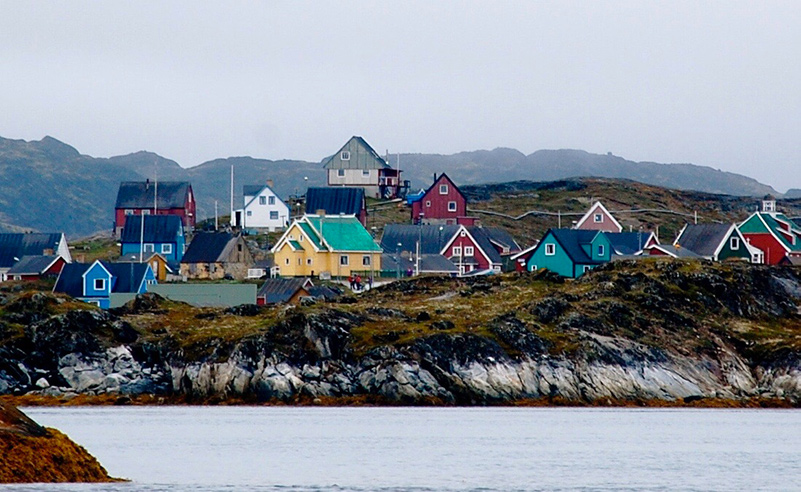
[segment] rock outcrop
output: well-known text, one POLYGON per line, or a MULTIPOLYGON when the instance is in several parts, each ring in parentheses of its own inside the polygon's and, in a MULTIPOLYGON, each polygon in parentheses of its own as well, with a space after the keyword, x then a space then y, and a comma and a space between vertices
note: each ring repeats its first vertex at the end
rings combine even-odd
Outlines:
POLYGON ((801 401, 801 353, 798 349, 799 317, 797 304, 801 283, 793 270, 737 265, 721 267, 705 263, 688 266, 667 262, 642 265, 621 263, 600 268, 576 282, 566 283, 545 274, 456 281, 431 278, 402 282, 352 304, 280 308, 265 313, 205 312, 192 315, 198 325, 229 317, 227 323, 253 323, 252 317, 279 315, 254 332, 234 339, 210 337, 191 343, 170 335, 163 322, 148 334, 130 324, 138 316, 164 316, 170 311, 151 299, 114 314, 91 310, 55 314, 33 321, 16 341, 0 346, 0 393, 30 393, 66 398, 78 395, 176 395, 197 401, 233 397, 257 401, 289 401, 368 396, 387 403, 480 405, 532 398, 585 402, 639 400, 689 401, 702 398, 744 399, 777 397, 797 406, 801 401), (476 301, 503 307, 508 292, 515 292, 514 310, 505 308, 479 325, 466 327, 450 313, 455 303, 476 301), (399 296, 424 300, 425 310, 414 310, 412 302, 387 305, 399 296), (518 297, 525 287, 540 296, 518 297))
POLYGON ((92 482, 110 482, 115 480, 109 477, 105 469, 83 448, 73 442, 64 434, 54 429, 47 429, 40 426, 16 408, 0 403, 0 483, 92 482))

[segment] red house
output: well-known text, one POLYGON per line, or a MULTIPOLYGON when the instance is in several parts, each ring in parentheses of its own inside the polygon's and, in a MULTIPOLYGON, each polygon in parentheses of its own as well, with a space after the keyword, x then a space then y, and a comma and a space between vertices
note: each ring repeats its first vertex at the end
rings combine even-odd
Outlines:
POLYGON ((450 259, 459 269, 460 275, 474 271, 489 270, 496 272, 501 272, 503 268, 504 258, 519 251, 520 247, 509 234, 499 228, 469 227, 461 225, 442 249, 440 254, 450 259))
POLYGON ((57 277, 67 262, 61 255, 33 255, 31 256, 24 256, 4 274, 4 280, 36 280, 40 278, 53 278, 57 277))
POLYGON ((762 262, 772 265, 786 263, 792 263, 801 258, 801 229, 789 217, 777 211, 775 198, 768 196, 763 201, 761 211, 753 213, 750 217, 738 226, 739 231, 751 247, 758 248, 764 254, 755 262, 762 262))
POLYGON ((119 235, 124 227, 127 215, 176 215, 181 217, 184 229, 194 229, 196 221, 196 205, 191 184, 187 182, 152 182, 148 180, 144 182, 122 182, 119 187, 115 209, 115 234, 119 235))
POLYGON ((434 174, 434 183, 418 198, 412 203, 412 222, 416 224, 421 223, 434 223, 455 224, 460 223, 460 218, 466 218, 466 198, 448 176, 443 173, 438 177, 434 174))

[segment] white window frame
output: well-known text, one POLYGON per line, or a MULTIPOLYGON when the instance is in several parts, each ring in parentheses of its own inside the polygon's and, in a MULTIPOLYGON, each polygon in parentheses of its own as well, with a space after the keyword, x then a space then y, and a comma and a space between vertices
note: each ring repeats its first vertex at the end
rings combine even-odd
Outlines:
POLYGON ((349 161, 351 157, 351 155, 350 151, 344 150, 343 149, 340 156, 341 160, 345 161, 349 161))
POLYGON ((268 197, 268 205, 275 205, 276 201, 275 202, 276 197, 271 195, 271 196, 268 197))
POLYGON ((371 256, 369 255, 363 255, 363 260, 362 265, 365 266, 371 266, 371 256))
POLYGON ((428 200, 425 202, 426 208, 431 207, 431 202, 432 201, 428 200))
POLYGON ((533 264, 529 270, 530 271, 534 271, 538 270, 538 268, 536 264, 534 264, 534 266, 533 264))
POLYGON ((370 170, 368 169, 364 170, 362 170, 362 177, 369 177, 370 175, 370 170))
POLYGON ((452 249, 452 256, 460 256, 462 253, 462 247, 460 246, 454 246, 452 249))
POLYGON ((593 221, 596 223, 602 223, 603 221, 603 214, 599 213, 595 213, 593 217, 593 221))
POLYGON ((95 278, 94 281, 93 286, 93 290, 98 291, 104 291, 106 288, 106 279, 102 278, 95 278))
POLYGON ((125 209, 124 214, 124 215, 128 216, 129 215, 134 215, 134 210, 132 209, 125 209))
POLYGON ((311 258, 307 258, 307 265, 311 266, 313 263, 313 259, 311 258))
POLYGON ((142 209, 141 211, 141 215, 150 215, 150 210, 148 209, 142 209))
POLYGON ((735 251, 740 249, 740 239, 737 237, 731 237, 729 246, 731 250, 735 251))
POLYGON ((457 210, 457 205, 456 201, 449 201, 448 204, 448 211, 451 212, 456 212, 457 210))
POLYGON ((287 257, 285 260, 285 264, 288 265, 290 264, 290 259, 287 257))
POLYGON ((464 249, 464 254, 467 258, 468 257, 474 256, 475 252, 475 250, 473 246, 465 246, 464 249))
POLYGON ((597 254, 599 257, 603 257, 605 253, 605 248, 603 244, 599 244, 597 250, 597 254))
POLYGON ((349 264, 349 256, 347 255, 340 255, 340 257, 339 264, 342 266, 348 266, 349 264))
POLYGON ((554 256, 556 253, 556 244, 552 243, 549 243, 545 244, 545 255, 548 256, 554 256))
POLYGON ((168 243, 165 243, 161 245, 161 253, 166 254, 172 254, 173 251, 172 244, 168 243))
POLYGON ((583 268, 583 273, 586 273, 592 269, 593 268, 589 265, 584 265, 583 268))
POLYGON ((448 193, 448 185, 446 184, 443 184, 439 185, 439 194, 442 195, 447 195, 448 193))
POLYGON ((279 219, 279 215, 278 211, 270 211, 270 216, 269 214, 270 220, 277 220, 279 219))
POLYGON ((155 251, 155 245, 152 243, 145 243, 143 246, 143 252, 146 253, 154 253, 155 251))
POLYGON ((267 204, 267 197, 263 196, 259 196, 259 205, 263 205, 262 206, 267 204))

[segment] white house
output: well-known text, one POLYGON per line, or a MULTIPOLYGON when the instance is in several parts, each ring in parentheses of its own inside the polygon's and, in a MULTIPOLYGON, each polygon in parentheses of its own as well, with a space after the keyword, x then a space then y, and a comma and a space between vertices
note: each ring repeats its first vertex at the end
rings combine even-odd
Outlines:
POLYGON ((243 187, 244 207, 234 212, 233 225, 245 229, 265 229, 271 232, 284 228, 288 225, 289 217, 289 208, 271 188, 272 184, 270 180, 264 185, 247 185, 243 187))

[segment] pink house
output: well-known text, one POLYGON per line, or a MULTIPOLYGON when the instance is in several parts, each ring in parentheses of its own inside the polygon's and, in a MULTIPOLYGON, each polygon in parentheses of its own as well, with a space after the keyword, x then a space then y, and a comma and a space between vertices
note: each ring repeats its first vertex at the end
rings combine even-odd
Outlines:
POLYGON ((592 230, 616 233, 622 232, 623 228, 622 226, 603 205, 600 201, 594 203, 587 213, 580 219, 574 227, 574 229, 587 230, 592 230))

